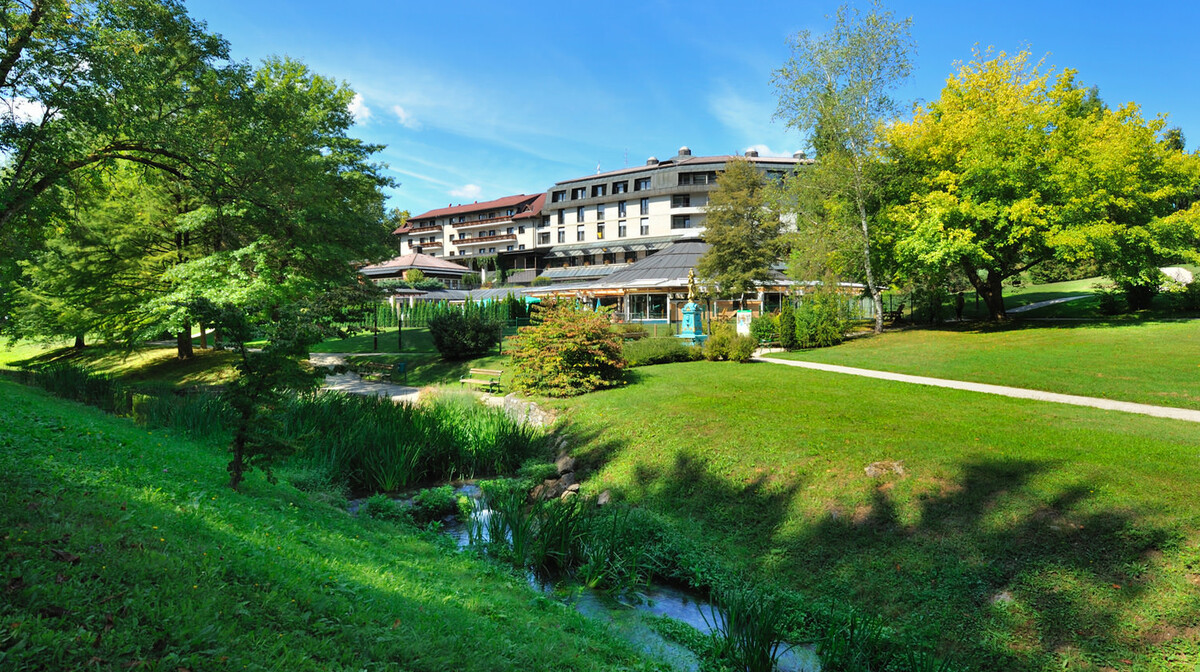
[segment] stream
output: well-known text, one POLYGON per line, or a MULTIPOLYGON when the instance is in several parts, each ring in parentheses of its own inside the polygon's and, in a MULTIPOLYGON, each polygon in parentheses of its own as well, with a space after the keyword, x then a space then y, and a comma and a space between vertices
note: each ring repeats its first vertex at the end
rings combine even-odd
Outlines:
MULTIPOLYGON (((713 629, 705 619, 713 621, 713 604, 681 588, 651 585, 617 594, 589 588, 569 579, 549 583, 530 571, 528 579, 532 587, 559 601, 572 605, 577 611, 589 617, 608 623, 618 635, 652 658, 665 662, 675 669, 685 672, 696 672, 701 662, 689 649, 658 634, 643 617, 648 615, 668 617, 687 624, 706 635, 713 629)), ((813 647, 790 647, 780 656, 777 669, 781 672, 815 672, 821 669, 813 647)), ((467 526, 455 520, 445 524, 444 532, 455 539, 460 549, 469 545, 467 526)), ((468 484, 457 487, 455 493, 479 500, 483 496, 477 486, 468 484)), ((482 508, 475 515, 482 521, 492 512, 482 508)))

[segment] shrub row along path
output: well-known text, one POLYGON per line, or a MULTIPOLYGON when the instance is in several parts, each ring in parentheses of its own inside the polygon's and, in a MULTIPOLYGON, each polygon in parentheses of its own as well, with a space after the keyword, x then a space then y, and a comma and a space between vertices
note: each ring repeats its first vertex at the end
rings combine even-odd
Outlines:
POLYGON ((770 363, 907 383, 963 390, 996 395, 1134 413, 1200 423, 1200 411, 1196 410, 1112 400, 1103 398, 1064 394, 1021 388, 911 375, 804 361, 776 359, 759 355, 755 360, 770 363))
MULTIPOLYGON (((372 396, 387 396, 394 402, 417 403, 420 392, 420 388, 399 385, 385 382, 364 381, 358 374, 348 371, 344 373, 330 375, 325 378, 323 389, 340 391, 349 394, 372 396)), ((309 360, 314 366, 345 366, 348 353, 310 353, 309 360)), ((368 355, 380 353, 353 353, 357 355, 368 355)))

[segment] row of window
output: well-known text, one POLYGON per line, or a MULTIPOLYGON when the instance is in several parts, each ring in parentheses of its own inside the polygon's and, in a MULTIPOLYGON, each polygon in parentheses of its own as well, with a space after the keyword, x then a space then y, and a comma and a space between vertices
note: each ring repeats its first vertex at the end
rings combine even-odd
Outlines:
MULTIPOLYGON (((511 244, 506 246, 505 251, 525 250, 526 246, 522 244, 515 246, 511 244)), ((497 253, 497 247, 490 247, 485 250, 484 248, 480 248, 477 254, 482 254, 497 253)), ((471 256, 471 251, 469 250, 460 250, 457 256, 471 256)), ((448 256, 456 256, 456 251, 451 250, 448 256)))
MULTIPOLYGON (((519 226, 517 227, 507 227, 504 233, 509 235, 518 234, 525 234, 526 226, 519 226)), ((476 233, 475 237, 489 237, 497 235, 497 230, 489 230, 485 233, 481 231, 476 233)), ((460 241, 472 239, 472 235, 468 233, 461 233, 458 238, 460 241)), ((449 236, 449 240, 454 241, 456 234, 452 233, 449 236)), ((431 236, 430 240, 431 242, 436 239, 431 236)), ((424 242, 424 237, 420 242, 424 242)))
MULTIPOLYGON (((596 218, 597 221, 603 221, 606 216, 606 204, 598 204, 595 206, 596 218)), ((649 198, 641 198, 639 204, 639 214, 644 216, 649 214, 649 198)), ((617 217, 623 217, 627 216, 627 201, 617 201, 617 217)), ((585 222, 585 206, 577 206, 576 211, 576 222, 585 222)), ((561 225, 565 223, 566 215, 566 209, 558 209, 557 214, 557 223, 561 225)))
MULTIPOLYGON (((628 236, 628 229, 625 220, 619 220, 617 224, 617 238, 623 238, 628 236)), ((642 218, 639 223, 639 236, 648 236, 650 228, 648 218, 642 218)), ((586 231, 585 226, 579 224, 576 228, 576 242, 586 242, 586 231)), ((558 227, 557 232, 557 244, 567 243, 567 231, 565 227, 558 227)), ((605 239, 606 228, 605 224, 599 222, 596 226, 596 239, 601 240, 605 239)), ((538 234, 538 245, 550 244, 550 232, 543 232, 538 234)))
MULTIPOLYGON (((607 196, 609 192, 609 183, 591 185, 590 190, 590 198, 596 198, 607 196)), ((589 197, 589 186, 584 186, 570 188, 570 200, 581 200, 589 197)), ((615 195, 629 192, 629 180, 611 182, 611 193, 615 195)), ((636 178, 633 182, 633 191, 642 191, 651 189, 651 177, 636 178)), ((563 202, 567 200, 567 190, 557 190, 552 192, 551 203, 563 202)), ((696 182, 696 184, 704 184, 704 182, 696 182)))

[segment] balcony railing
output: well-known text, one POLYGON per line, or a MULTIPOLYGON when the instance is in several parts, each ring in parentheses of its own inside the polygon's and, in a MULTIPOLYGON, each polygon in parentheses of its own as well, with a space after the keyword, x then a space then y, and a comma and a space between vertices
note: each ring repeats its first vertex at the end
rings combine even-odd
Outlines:
POLYGON ((452 222, 451 225, 456 229, 460 229, 493 224, 497 222, 508 221, 512 220, 514 216, 505 215, 483 219, 470 220, 462 222, 452 222))
POLYGON ((411 230, 406 233, 411 234, 415 234, 442 230, 443 225, 437 224, 433 224, 429 225, 424 225, 412 228, 411 230))
POLYGON ((460 246, 479 244, 503 240, 516 240, 516 234, 503 233, 492 236, 481 236, 466 238, 460 238, 451 242, 456 245, 460 246))
POLYGON ((442 247, 444 244, 440 241, 436 241, 420 242, 413 240, 409 240, 410 247, 442 247))

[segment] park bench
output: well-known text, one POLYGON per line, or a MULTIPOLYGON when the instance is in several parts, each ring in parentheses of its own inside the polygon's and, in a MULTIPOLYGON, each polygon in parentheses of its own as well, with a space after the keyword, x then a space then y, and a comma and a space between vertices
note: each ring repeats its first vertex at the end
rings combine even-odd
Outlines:
POLYGON ((470 384, 479 386, 485 390, 490 392, 494 392, 500 390, 500 379, 503 374, 503 370, 476 368, 471 368, 467 377, 460 377, 460 385, 470 384))
POLYGON ((903 302, 894 310, 884 311, 884 320, 894 323, 899 322, 903 317, 903 313, 905 304, 903 302))
POLYGON ((353 366, 363 378, 372 377, 382 378, 387 377, 393 381, 402 380, 404 384, 407 384, 407 362, 401 362, 391 364, 372 362, 359 362, 353 366))

